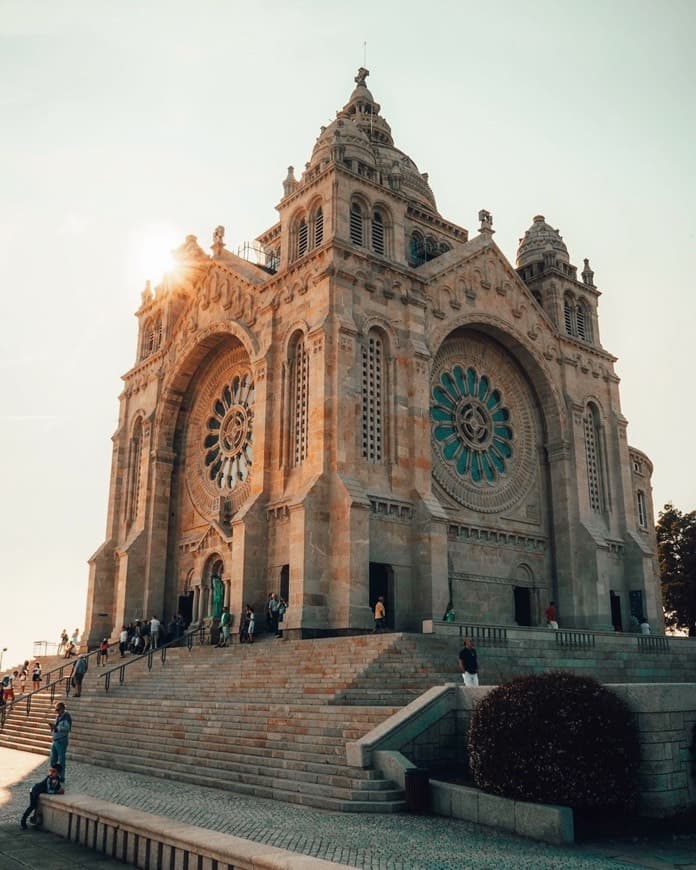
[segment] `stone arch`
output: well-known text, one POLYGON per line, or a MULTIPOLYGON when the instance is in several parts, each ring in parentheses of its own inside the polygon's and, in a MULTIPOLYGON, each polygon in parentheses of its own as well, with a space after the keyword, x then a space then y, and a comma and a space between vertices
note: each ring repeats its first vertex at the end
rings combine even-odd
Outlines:
POLYGON ((201 366, 215 351, 231 341, 238 343, 245 350, 251 365, 260 359, 260 350, 257 340, 243 325, 233 321, 214 323, 205 330, 196 333, 186 342, 178 353, 174 364, 165 378, 162 388, 162 392, 154 422, 155 436, 155 446, 162 450, 171 450, 173 446, 175 423, 183 397, 200 371, 201 366))
POLYGON ((300 332, 305 336, 307 336, 309 332, 309 327, 307 322, 303 319, 299 319, 290 324, 286 329, 281 340, 281 355, 283 359, 287 359, 290 351, 291 342, 295 339, 296 333, 300 332))
POLYGON ((509 353, 525 373, 527 379, 531 385, 541 409, 546 445, 566 445, 569 435, 564 403, 549 371, 547 363, 540 349, 533 345, 510 324, 495 316, 481 313, 473 315, 466 313, 457 317, 449 318, 447 323, 433 329, 428 344, 434 359, 447 338, 462 329, 470 329, 491 337, 509 353))
POLYGON ((388 340, 390 349, 393 354, 395 348, 399 347, 399 341, 397 333, 391 323, 377 316, 369 316, 362 321, 359 327, 359 332, 361 336, 366 336, 370 330, 376 328, 382 330, 385 334, 388 340))

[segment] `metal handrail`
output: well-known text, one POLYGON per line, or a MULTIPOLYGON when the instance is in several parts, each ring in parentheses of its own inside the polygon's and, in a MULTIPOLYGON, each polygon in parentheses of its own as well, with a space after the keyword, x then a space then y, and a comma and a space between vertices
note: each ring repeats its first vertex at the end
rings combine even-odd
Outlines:
POLYGON ((56 687, 63 683, 65 684, 64 695, 69 698, 71 687, 70 676, 62 676, 54 681, 38 689, 22 695, 15 700, 2 706, 0 714, 0 731, 4 729, 5 724, 8 714, 18 708, 20 704, 26 703, 26 716, 29 717, 31 710, 32 698, 42 692, 45 692, 50 689, 50 704, 54 703, 56 692, 56 687))
POLYGON ((148 671, 151 671, 155 654, 160 653, 162 667, 166 662, 167 650, 176 646, 186 646, 190 653, 197 639, 200 646, 204 645, 206 637, 212 635, 211 628, 201 626, 191 631, 185 632, 183 636, 175 638, 154 649, 149 649, 144 653, 131 658, 108 670, 101 673, 99 677, 104 679, 104 687, 107 693, 110 687, 112 673, 119 672, 119 685, 124 684, 126 668, 146 658, 148 671))
MULTIPOLYGON (((42 679, 46 679, 48 685, 50 678, 53 674, 58 673, 58 680, 62 679, 64 674, 65 669, 69 667, 72 671, 75 662, 83 655, 85 659, 89 659, 94 656, 98 657, 100 654, 100 649, 96 649, 84 654, 77 654, 76 656, 65 659, 65 663, 54 668, 42 675, 42 679)), ((117 641, 109 644, 109 649, 119 646, 117 641)))

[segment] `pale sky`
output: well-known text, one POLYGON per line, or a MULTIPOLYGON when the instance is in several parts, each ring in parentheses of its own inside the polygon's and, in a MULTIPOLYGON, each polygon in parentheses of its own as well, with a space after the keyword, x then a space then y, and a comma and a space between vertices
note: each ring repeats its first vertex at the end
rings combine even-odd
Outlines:
POLYGON ((478 209, 492 211, 497 242, 513 265, 519 238, 539 213, 560 230, 577 267, 589 256, 600 291, 600 335, 603 346, 618 358, 623 414, 629 419, 628 442, 653 458, 655 512, 669 499, 685 511, 696 508, 696 477, 679 444, 696 428, 693 388, 696 301, 689 263, 695 252, 696 4, 688 0, 499 0, 495 4, 462 0, 353 0, 350 4, 256 0, 186 0, 0 0, 0 287, 2 291, 0 447, 3 601, 0 616, 0 647, 9 646, 3 666, 30 655, 32 640, 56 640, 61 629, 83 628, 88 558, 104 539, 112 435, 116 427, 121 377, 136 360, 136 310, 145 278, 160 278, 161 255, 193 232, 208 250, 215 226, 224 224, 231 251, 273 225, 288 164, 300 175, 320 129, 348 99, 367 42, 368 85, 391 126, 395 141, 429 177, 441 215, 476 233, 478 209))

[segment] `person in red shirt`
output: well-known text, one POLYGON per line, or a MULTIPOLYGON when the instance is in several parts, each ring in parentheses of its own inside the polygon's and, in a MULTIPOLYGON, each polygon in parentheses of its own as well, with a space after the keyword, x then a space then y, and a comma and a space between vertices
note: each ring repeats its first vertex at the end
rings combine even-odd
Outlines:
POLYGON ((551 601, 545 612, 546 619, 548 627, 552 629, 558 629, 557 614, 556 606, 555 601, 551 601))

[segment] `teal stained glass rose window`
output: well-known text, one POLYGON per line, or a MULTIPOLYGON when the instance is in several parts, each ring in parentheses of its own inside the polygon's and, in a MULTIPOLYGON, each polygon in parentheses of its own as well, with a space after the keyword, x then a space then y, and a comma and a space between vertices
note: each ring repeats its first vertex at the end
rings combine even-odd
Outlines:
POLYGON ((248 477, 252 463, 252 433, 254 389, 253 384, 248 376, 233 378, 231 383, 225 385, 212 405, 212 412, 207 420, 203 445, 204 451, 204 462, 208 479, 219 489, 233 490, 248 477))
POLYGON ((444 461, 462 478, 468 479, 475 484, 485 483, 494 484, 506 471, 514 451, 514 438, 509 409, 505 404, 500 390, 494 386, 487 374, 479 374, 473 366, 456 365, 442 372, 432 391, 431 417, 433 422, 433 437, 438 444, 444 461))

